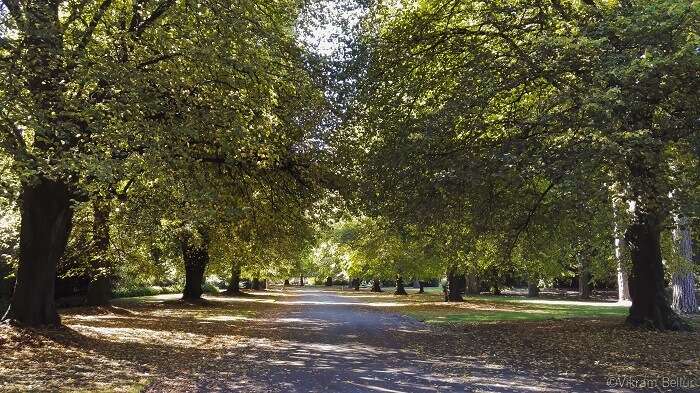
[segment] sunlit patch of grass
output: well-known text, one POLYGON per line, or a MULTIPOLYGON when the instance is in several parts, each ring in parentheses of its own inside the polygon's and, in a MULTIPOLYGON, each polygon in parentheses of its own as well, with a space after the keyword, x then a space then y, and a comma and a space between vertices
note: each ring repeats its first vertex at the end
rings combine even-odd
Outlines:
POLYGON ((342 296, 359 301, 368 306, 379 307, 384 307, 425 322, 438 324, 443 323, 472 323, 506 321, 539 321, 553 319, 585 318, 589 319, 625 317, 629 309, 624 306, 619 306, 614 303, 586 302, 571 300, 557 300, 531 299, 518 296, 498 296, 488 295, 468 296, 464 297, 464 302, 444 302, 440 288, 426 288, 426 293, 420 294, 414 290, 410 292, 408 296, 395 296, 389 287, 383 293, 376 293, 364 291, 342 291, 342 296))
POLYGON ((431 323, 471 323, 501 321, 539 321, 551 319, 561 319, 582 318, 591 319, 624 317, 628 311, 626 307, 602 307, 577 305, 563 306, 556 306, 537 304, 533 304, 518 310, 493 308, 486 310, 480 309, 466 310, 455 313, 445 309, 421 310, 420 308, 408 310, 406 314, 419 320, 431 323))

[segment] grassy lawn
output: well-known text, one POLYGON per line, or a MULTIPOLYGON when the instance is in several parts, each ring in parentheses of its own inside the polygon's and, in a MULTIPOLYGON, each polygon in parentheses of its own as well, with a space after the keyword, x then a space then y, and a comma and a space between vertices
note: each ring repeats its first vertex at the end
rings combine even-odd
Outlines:
POLYGON ((393 296, 393 288, 385 288, 384 292, 377 294, 363 290, 359 292, 344 291, 343 295, 357 299, 372 306, 389 308, 394 312, 410 316, 424 322, 437 324, 446 323, 476 323, 506 321, 536 321, 581 318, 590 319, 613 318, 622 318, 627 315, 628 307, 606 302, 531 299, 518 296, 493 296, 489 295, 467 296, 464 302, 444 302, 440 288, 426 288, 426 293, 420 295, 414 290, 409 289, 409 296, 393 296))

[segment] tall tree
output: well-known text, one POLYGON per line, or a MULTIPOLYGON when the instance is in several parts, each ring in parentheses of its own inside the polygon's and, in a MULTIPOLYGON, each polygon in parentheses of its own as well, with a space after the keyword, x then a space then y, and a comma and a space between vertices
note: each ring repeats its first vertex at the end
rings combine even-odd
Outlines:
MULTIPOLYGON (((137 0, 41 1, 3 0, 0 45, 0 146, 12 159, 22 186, 21 206, 20 257, 15 293, 5 318, 31 325, 59 323, 53 299, 55 269, 70 234, 75 203, 89 199, 99 183, 112 184, 128 176, 130 171, 165 173, 187 162, 224 167, 230 177, 262 168, 285 168, 296 177, 309 168, 289 159, 290 140, 295 141, 316 122, 313 110, 301 111, 302 104, 312 107, 320 98, 309 78, 293 30, 301 4, 283 0, 265 3, 210 0, 194 3, 176 0, 148 1, 137 0)), ((298 144, 295 157, 311 152, 298 144)))
MULTIPOLYGON (((648 0, 635 2, 517 1, 470 2, 456 1, 423 1, 399 8, 383 3, 372 9, 365 28, 364 48, 369 53, 348 133, 366 144, 355 152, 360 164, 358 193, 389 217, 403 217, 414 222, 428 219, 434 221, 459 217, 479 235, 488 232, 505 234, 507 256, 523 239, 528 227, 549 216, 549 225, 556 226, 560 220, 546 213, 555 198, 564 201, 575 212, 577 200, 592 207, 609 205, 612 195, 608 185, 620 184, 618 195, 630 207, 623 232, 631 254, 630 289, 632 304, 627 322, 632 325, 666 329, 684 328, 684 324, 671 309, 664 293, 664 278, 660 244, 661 229, 668 221, 669 159, 692 148, 690 138, 697 131, 698 105, 698 11, 691 1, 648 0)), ((607 208, 594 214, 608 218, 607 208)))

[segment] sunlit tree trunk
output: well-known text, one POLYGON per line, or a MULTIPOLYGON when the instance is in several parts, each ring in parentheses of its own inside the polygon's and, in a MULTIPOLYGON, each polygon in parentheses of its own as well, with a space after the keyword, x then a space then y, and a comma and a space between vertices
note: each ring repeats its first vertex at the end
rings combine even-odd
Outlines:
POLYGON ((619 197, 615 197, 613 201, 613 213, 615 238, 614 242, 615 248, 615 256, 617 263, 617 278, 618 302, 625 302, 632 301, 629 292, 629 265, 628 261, 629 249, 619 224, 619 215, 618 210, 620 207, 619 197))
POLYGON ((631 301, 629 290, 629 274, 627 264, 625 257, 627 248, 627 243, 624 238, 615 238, 615 253, 617 261, 617 277, 618 297, 618 301, 622 302, 627 301, 631 301))
MULTIPOLYGON (((674 272, 672 276, 672 288, 673 292, 672 303, 672 308, 678 312, 688 314, 698 312, 698 306, 695 291, 695 283, 694 276, 691 270, 685 267, 681 267, 678 271, 674 272)), ((685 260, 689 265, 693 263, 693 252, 691 232, 688 223, 687 217, 681 216, 676 219, 676 227, 673 233, 675 242, 677 243, 679 256, 685 260)))

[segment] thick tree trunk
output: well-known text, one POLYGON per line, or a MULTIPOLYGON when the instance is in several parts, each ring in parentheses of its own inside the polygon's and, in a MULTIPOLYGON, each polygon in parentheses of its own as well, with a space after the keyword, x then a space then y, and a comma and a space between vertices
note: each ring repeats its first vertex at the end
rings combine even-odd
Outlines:
POLYGON ((408 295, 404 287, 403 279, 401 275, 397 275, 396 282, 396 289, 394 293, 394 295, 408 295))
POLYGON ((242 293, 240 289, 240 275, 241 271, 240 267, 237 263, 233 263, 231 270, 231 276, 228 287, 227 286, 226 294, 232 296, 240 296, 242 293))
POLYGON ((302 287, 304 286, 304 277, 305 276, 301 275, 300 276, 299 286, 302 287))
POLYGON ((331 277, 327 277, 325 284, 325 286, 330 287, 334 286, 333 285, 333 278, 331 277))
POLYGON ((208 247, 208 242, 205 235, 202 245, 193 244, 191 236, 187 235, 182 238, 181 244, 185 266, 185 286, 183 292, 183 300, 196 300, 200 299, 203 292, 202 286, 204 282, 204 273, 209 260, 208 247))
POLYGON ((480 295, 480 290, 479 279, 476 274, 472 273, 473 274, 465 274, 465 295, 480 295))
POLYGON ((633 221, 626 233, 626 240, 629 245, 632 263, 632 269, 629 282, 629 288, 632 302, 627 319, 627 323, 633 326, 637 326, 653 328, 660 330, 678 330, 687 328, 687 326, 671 308, 667 300, 664 288, 664 275, 660 244, 660 225, 657 217, 637 207, 633 221))
POLYGON ((424 288, 424 286, 423 281, 418 280, 419 288, 419 289, 418 293, 421 294, 425 293, 424 288))
POLYGON ((260 290, 266 290, 267 288, 267 280, 265 279, 261 280, 260 281, 260 290))
POLYGON ((60 323, 54 299, 56 268, 59 259, 64 252, 71 229, 73 213, 68 187, 60 182, 40 177, 36 183, 23 186, 21 204, 20 253, 15 288, 9 307, 3 319, 10 320, 29 326, 55 325, 60 323))
POLYGON ((380 280, 378 279, 373 279, 373 285, 371 291, 372 292, 382 292, 380 280))
MULTIPOLYGON (((672 288, 673 292, 672 301, 672 307, 675 311, 686 314, 698 313, 698 306, 695 294, 695 283, 694 276, 689 267, 681 266, 672 276, 672 288)), ((678 246, 678 255, 691 267, 693 263, 693 251, 691 234, 687 218, 683 216, 676 218, 676 227, 673 232, 674 239, 678 246)))
POLYGON ((110 208, 109 201, 103 198, 99 198, 93 201, 93 237, 92 241, 94 256, 92 262, 92 276, 88 287, 87 296, 87 304, 93 306, 101 306, 108 305, 112 296, 112 287, 111 283, 112 273, 112 267, 109 258, 109 247, 110 241, 109 226, 110 208))
POLYGON ((354 280, 353 278, 353 288, 355 291, 359 291, 360 289, 360 280, 359 278, 355 278, 354 280))
POLYGON ((290 286, 291 285, 289 279, 285 279, 284 282, 283 286, 286 287, 290 286))
POLYGON ((467 286, 466 279, 466 274, 460 274, 455 276, 456 282, 457 288, 456 286, 457 291, 461 294, 466 294, 466 284, 467 286))
POLYGON ((448 292, 447 301, 457 301, 459 302, 463 301, 460 291, 458 282, 458 278, 454 271, 450 271, 447 276, 448 286, 448 292))
POLYGON ((260 290, 260 281, 258 277, 254 277, 251 282, 251 290, 260 290))
MULTIPOLYGON (((51 179, 40 173, 22 185, 21 208, 20 253, 15 288, 9 307, 3 319, 30 326, 53 325, 61 323, 54 302, 56 266, 65 249, 71 229, 73 214, 68 183, 61 179, 51 179)), ((75 124, 70 117, 70 112, 65 109, 64 92, 68 84, 63 57, 63 38, 59 14, 59 3, 46 1, 22 2, 25 16, 19 35, 23 37, 22 61, 27 66, 25 78, 18 78, 17 83, 24 83, 34 107, 32 117, 37 126, 32 128, 33 138, 32 150, 38 153, 37 163, 41 163, 50 157, 59 156, 71 146, 75 132, 75 124)))
POLYGON ((539 285, 539 280, 534 279, 530 279, 529 281, 528 279, 528 290, 527 297, 531 298, 538 297, 540 292, 539 285))

